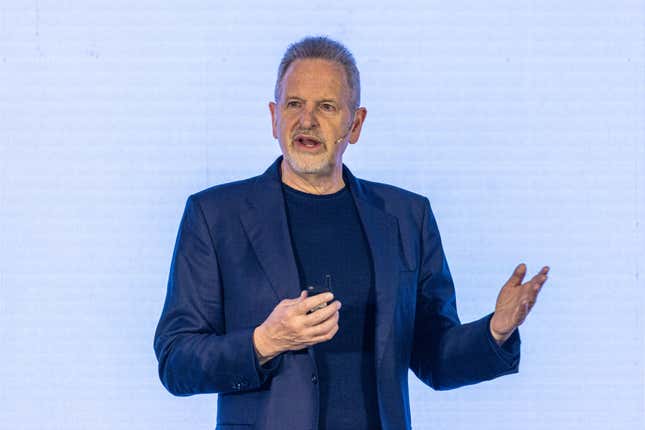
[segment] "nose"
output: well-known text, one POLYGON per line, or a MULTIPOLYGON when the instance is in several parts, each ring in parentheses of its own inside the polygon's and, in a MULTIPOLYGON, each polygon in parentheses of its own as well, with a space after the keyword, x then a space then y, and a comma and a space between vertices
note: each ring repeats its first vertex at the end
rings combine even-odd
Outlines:
POLYGON ((299 119, 300 127, 304 129, 308 129, 313 128, 318 126, 317 120, 314 114, 314 109, 310 107, 305 107, 301 111, 299 119))

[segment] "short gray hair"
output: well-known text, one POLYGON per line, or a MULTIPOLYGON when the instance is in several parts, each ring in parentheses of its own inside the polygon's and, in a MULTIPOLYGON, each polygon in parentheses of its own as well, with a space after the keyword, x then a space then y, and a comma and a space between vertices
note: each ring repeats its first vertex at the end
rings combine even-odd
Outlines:
POLYGON ((351 94, 350 104, 353 109, 357 109, 360 105, 360 75, 354 58, 351 52, 341 43, 324 36, 310 36, 290 45, 286 51, 280 63, 274 93, 275 101, 278 102, 281 94, 282 81, 287 70, 294 61, 300 59, 323 59, 335 62, 341 65, 344 69, 351 94))

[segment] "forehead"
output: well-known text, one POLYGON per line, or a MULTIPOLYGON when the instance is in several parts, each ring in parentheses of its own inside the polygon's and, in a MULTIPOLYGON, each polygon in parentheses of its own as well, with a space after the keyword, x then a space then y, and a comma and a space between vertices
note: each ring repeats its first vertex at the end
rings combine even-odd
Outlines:
POLYGON ((331 98, 338 99, 349 95, 349 88, 345 71, 342 65, 336 62, 323 59, 300 59, 293 62, 287 70, 283 78, 282 85, 282 97, 321 98, 331 98))

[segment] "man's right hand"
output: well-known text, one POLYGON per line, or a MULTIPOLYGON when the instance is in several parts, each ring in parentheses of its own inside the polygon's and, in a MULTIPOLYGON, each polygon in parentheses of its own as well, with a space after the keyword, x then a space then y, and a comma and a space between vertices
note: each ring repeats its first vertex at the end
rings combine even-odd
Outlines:
POLYGON ((342 304, 337 300, 320 309, 308 314, 308 311, 322 304, 333 301, 333 294, 329 292, 307 297, 307 292, 303 290, 297 299, 284 299, 276 306, 266 320, 254 330, 253 339, 255 350, 261 365, 283 352, 299 350, 332 339, 338 330, 339 310, 342 304))

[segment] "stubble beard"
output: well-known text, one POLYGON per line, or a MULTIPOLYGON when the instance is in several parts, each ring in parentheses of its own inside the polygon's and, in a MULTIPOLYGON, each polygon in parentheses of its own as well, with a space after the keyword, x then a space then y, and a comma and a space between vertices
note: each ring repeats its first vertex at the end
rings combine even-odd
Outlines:
POLYGON ((326 155, 326 146, 323 147, 324 151, 316 154, 308 154, 300 152, 294 148, 294 144, 290 144, 287 151, 284 151, 283 157, 287 162, 293 171, 298 174, 329 174, 333 169, 333 167, 325 155, 326 155))

